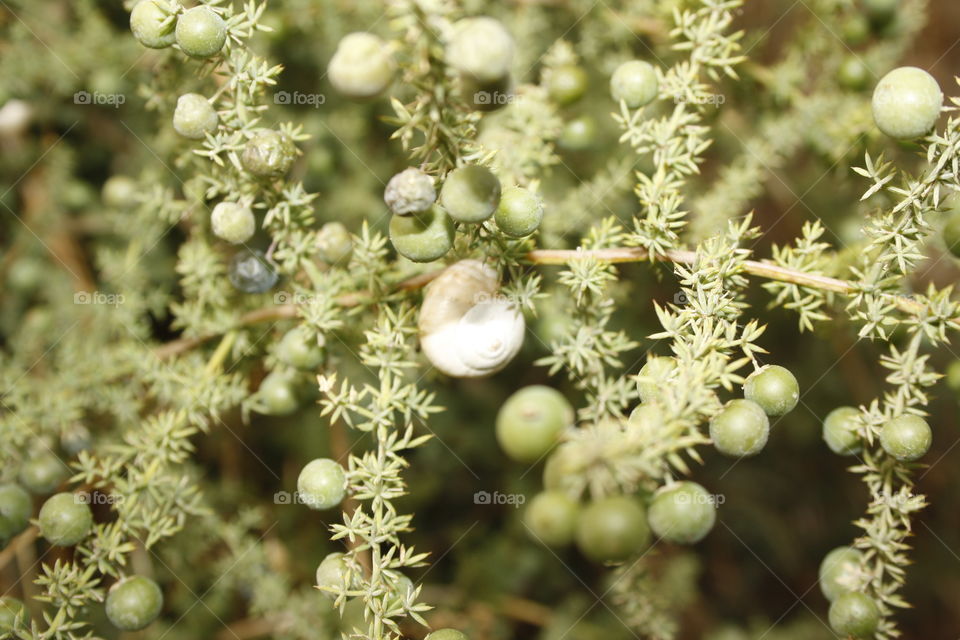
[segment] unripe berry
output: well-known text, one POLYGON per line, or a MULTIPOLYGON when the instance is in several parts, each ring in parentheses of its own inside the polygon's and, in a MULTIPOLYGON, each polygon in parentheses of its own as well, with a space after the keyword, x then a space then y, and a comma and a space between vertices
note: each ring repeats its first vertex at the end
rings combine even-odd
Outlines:
POLYGON ((321 458, 310 461, 303 469, 298 477, 297 486, 300 500, 310 508, 318 510, 328 509, 337 506, 343 500, 346 490, 346 478, 343 468, 333 459, 321 458))
POLYGON ((227 32, 227 25, 221 16, 207 6, 198 6, 184 12, 179 16, 176 26, 176 40, 181 49, 189 56, 197 58, 207 58, 215 55, 220 52, 226 42, 227 32))
POLYGON ((549 96, 560 105, 568 105, 580 99, 586 91, 588 84, 588 77, 586 71, 581 67, 574 65, 564 65, 551 70, 548 77, 547 88, 549 96))
POLYGON ((625 496, 613 496, 596 501, 581 510, 577 525, 576 538, 577 546, 584 555, 597 562, 615 562, 625 560, 642 550, 650 542, 650 531, 647 524, 644 508, 636 499, 625 496))
POLYGON ((659 89, 659 82, 654 67, 646 61, 633 60, 621 64, 615 71, 611 78, 610 89, 614 100, 618 102, 623 100, 628 108, 635 109, 647 105, 657 97, 659 89))
POLYGON ((282 372, 274 371, 269 374, 262 380, 257 393, 262 405, 259 410, 267 415, 281 416, 295 413, 299 405, 298 398, 290 377, 282 372))
POLYGON ((914 461, 926 454, 932 444, 932 432, 927 422, 919 416, 907 414, 888 420, 883 426, 880 432, 880 442, 884 450, 891 456, 900 461, 914 461))
POLYGON ((107 617, 114 626, 123 631, 135 631, 143 629, 151 624, 160 614, 163 603, 163 594, 156 582, 143 576, 131 576, 123 579, 113 585, 108 592, 105 606, 107 617))
POLYGON ((495 221, 498 227, 504 234, 514 237, 523 237, 531 234, 538 229, 542 221, 544 213, 542 200, 537 194, 525 188, 517 186, 506 189, 502 194, 494 216, 495 221))
POLYGON ((38 517, 40 533, 50 544, 57 546, 71 546, 77 543, 87 536, 93 524, 92 512, 87 504, 83 502, 80 495, 66 492, 53 495, 42 506, 38 517))
POLYGON ((436 193, 433 178, 419 169, 410 167, 392 177, 385 188, 384 201, 392 213, 396 215, 404 215, 427 210, 436 200, 436 193))
POLYGON ((834 601, 838 596, 851 590, 844 578, 857 571, 860 566, 863 557, 861 552, 849 546, 841 546, 830 551, 821 562, 818 573, 820 587, 823 594, 830 602, 834 601))
POLYGON ((137 183, 131 177, 120 175, 115 175, 107 179, 102 188, 101 196, 105 204, 110 207, 119 208, 129 207, 137 201, 139 189, 137 183))
POLYGON ((386 43, 375 34, 364 32, 349 33, 341 39, 327 69, 327 73, 333 87, 345 96, 356 99, 367 99, 377 96, 388 88, 394 77, 395 66, 386 43))
POLYGON ((14 484, 0 484, 0 549, 6 541, 23 531, 29 523, 29 519, 32 513, 32 502, 28 493, 21 486, 14 484))
POLYGON ((181 95, 178 100, 173 117, 173 125, 178 134, 187 138, 197 140, 204 139, 206 134, 215 132, 219 122, 218 113, 204 96, 193 93, 181 95))
POLYGON ((322 346, 314 339, 307 337, 307 332, 298 327, 287 332, 280 341, 277 347, 276 354, 279 360, 290 366, 304 370, 313 370, 324 360, 324 352, 322 346))
POLYGON ((944 212, 945 222, 942 231, 942 237, 946 250, 951 253, 954 257, 960 258, 960 208, 956 197, 952 197, 949 201, 949 208, 944 212))
POLYGON ((650 355, 638 375, 638 392, 642 403, 649 403, 661 395, 664 381, 670 377, 677 365, 676 359, 671 356, 654 356, 650 355))
POLYGON ((145 47, 158 49, 167 47, 173 44, 176 39, 174 32, 176 21, 173 15, 173 9, 163 0, 141 0, 131 9, 130 22, 131 31, 136 39, 145 47))
POLYGON ((59 457, 50 451, 46 450, 37 453, 28 458, 23 462, 18 476, 20 484, 30 492, 36 494, 46 494, 52 492, 65 480, 69 477, 69 469, 59 457))
POLYGON ((328 222, 323 225, 317 235, 317 248, 320 259, 332 266, 347 267, 352 254, 353 244, 351 235, 345 226, 339 222, 328 222))
POLYGON ((879 623, 879 610, 875 602, 867 595, 857 592, 847 592, 837 597, 833 602, 829 610, 829 622, 834 631, 842 635, 864 640, 873 637, 879 623))
POLYGON ((574 415, 573 408, 563 395, 555 389, 540 385, 532 385, 519 390, 509 397, 499 410, 496 421, 496 437, 501 447, 510 458, 522 462, 535 462, 555 446, 564 430, 573 423, 574 415))
POLYGON ((343 587, 348 569, 343 553, 336 552, 329 554, 322 560, 317 569, 316 574, 316 585, 324 595, 324 596, 332 600, 338 596, 335 593, 324 588, 339 589, 343 587))
POLYGON ((524 515, 524 522, 532 538, 549 546, 556 547, 564 546, 571 543, 574 537, 579 509, 579 504, 562 491, 544 491, 535 496, 526 508, 524 515))
POLYGON ((501 193, 501 185, 499 180, 489 169, 476 165, 467 165, 451 171, 444 180, 440 195, 440 202, 452 219, 467 223, 479 223, 489 218, 494 212, 499 204, 501 193))
POLYGON ((253 213, 249 207, 233 202, 220 202, 214 208, 211 214, 211 224, 214 235, 233 244, 244 243, 254 235, 256 228, 256 221, 253 213))
POLYGON ((862 449, 862 444, 859 432, 859 412, 856 408, 846 406, 836 408, 828 414, 823 423, 822 435, 829 448, 836 454, 846 456, 858 454, 862 449))
POLYGON ((589 115, 582 115, 565 122, 558 141, 559 146, 565 149, 573 151, 581 151, 589 149, 595 144, 597 135, 597 128, 595 120, 589 115))
POLYGON ((943 101, 943 95, 937 82, 928 72, 915 67, 901 67, 891 71, 880 80, 873 93, 872 104, 873 117, 878 128, 888 136, 898 139, 913 139, 924 135, 932 129, 939 116, 943 101))
POLYGON ((710 422, 709 433, 716 449, 724 455, 742 457, 755 455, 763 449, 769 437, 769 419, 760 406, 750 400, 736 399, 729 402, 710 422))
POLYGON ((279 177, 286 173, 292 165, 296 157, 296 148, 292 141, 283 133, 269 129, 262 129, 246 142, 241 158, 241 163, 246 170, 257 177, 279 177))
POLYGON ((842 86, 851 90, 858 91, 867 87, 871 79, 870 70, 860 58, 854 55, 848 55, 841 64, 838 70, 838 78, 842 86))
POLYGON ((437 204, 426 211, 408 216, 392 216, 389 226, 389 234, 391 241, 398 253, 415 262, 430 262, 438 259, 447 253, 453 245, 454 231, 453 223, 445 210, 437 204))
POLYGON ((545 490, 556 490, 564 488, 565 481, 578 471, 578 459, 577 452, 573 444, 565 443, 557 447, 548 457, 544 465, 542 479, 545 490))
POLYGON ((448 628, 438 630, 431 633, 426 636, 425 640, 468 640, 467 636, 458 630, 448 628))
POLYGON ((23 602, 13 597, 0 597, 0 637, 9 637, 4 634, 18 628, 25 628, 29 622, 29 614, 23 602))
POLYGON ((799 401, 799 387, 796 379, 790 371, 783 367, 776 365, 767 365, 752 373, 746 380, 743 387, 745 398, 758 404, 768 416, 780 416, 784 415, 793 409, 799 401))
POLYGON ((716 517, 715 499, 700 485, 693 482, 681 482, 665 487, 656 493, 648 506, 647 521, 654 534, 668 541, 680 544, 692 544, 701 540, 713 527, 716 517))
POLYGON ((278 280, 278 274, 267 261, 262 252, 255 250, 243 249, 233 256, 228 272, 229 279, 235 288, 246 293, 262 293, 272 288, 278 280))
POLYGON ((482 82, 492 82, 509 74, 514 54, 514 40, 507 30, 498 20, 488 17, 483 16, 460 19, 453 27, 453 33, 447 47, 446 62, 455 69, 482 82))

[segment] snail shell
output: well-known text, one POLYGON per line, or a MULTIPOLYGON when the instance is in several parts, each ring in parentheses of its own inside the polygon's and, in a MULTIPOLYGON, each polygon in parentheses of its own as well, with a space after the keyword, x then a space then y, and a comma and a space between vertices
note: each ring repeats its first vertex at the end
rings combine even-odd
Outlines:
POLYGON ((433 366, 449 376, 462 378, 483 377, 499 371, 518 353, 523 341, 525 330, 524 318, 515 305, 505 298, 497 295, 498 285, 497 274, 493 269, 475 260, 463 260, 450 266, 426 288, 419 318, 422 350, 433 366))

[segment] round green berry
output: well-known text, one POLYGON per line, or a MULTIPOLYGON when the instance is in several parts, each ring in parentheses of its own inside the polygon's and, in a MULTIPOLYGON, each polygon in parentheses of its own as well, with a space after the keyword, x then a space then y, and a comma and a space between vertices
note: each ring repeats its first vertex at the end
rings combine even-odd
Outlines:
POLYGON ((768 416, 780 416, 784 415, 793 409, 799 401, 799 387, 796 379, 790 371, 783 367, 776 365, 766 365, 749 376, 743 385, 744 397, 760 406, 768 416))
POLYGON ((875 602, 865 594, 857 592, 848 592, 837 597, 830 606, 828 618, 831 626, 835 632, 844 636, 862 639, 873 638, 879 623, 879 610, 875 602))
POLYGON ((714 525, 716 518, 715 498, 697 483, 686 481, 666 486, 656 493, 648 506, 647 521, 654 534, 670 542, 681 544, 694 544, 707 535, 714 525))
POLYGON ((482 16, 460 19, 453 27, 453 32, 446 51, 446 62, 459 72, 485 82, 492 82, 505 76, 509 73, 514 53, 514 45, 513 38, 502 24, 493 18, 482 16))
POLYGON ((300 500, 310 508, 318 510, 328 509, 337 506, 343 500, 346 490, 346 477, 342 466, 332 459, 321 458, 310 461, 303 469, 299 475, 297 485, 300 500))
POLYGON ((426 636, 425 640, 468 640, 467 636, 458 630, 449 628, 434 631, 426 636))
POLYGON ((542 200, 537 194, 523 187, 516 186, 506 189, 502 194, 494 216, 495 221, 499 229, 506 235, 519 238, 529 235, 538 229, 543 218, 544 212, 542 200))
POLYGON ((559 446, 551 452, 545 463, 542 477, 544 488, 549 491, 563 489, 568 480, 580 469, 579 458, 575 445, 571 443, 566 443, 559 446))
POLYGON ((960 359, 956 359, 949 364, 946 371, 946 383, 949 389, 955 392, 960 392, 960 359))
POLYGON ((614 562, 624 560, 641 551, 650 542, 650 531, 646 521, 646 516, 643 506, 634 498, 623 496, 613 496, 596 501, 581 510, 578 520, 576 534, 577 546, 584 555, 597 562, 614 562))
POLYGON ((870 25, 868 20, 862 14, 858 13, 851 16, 843 22, 841 29, 841 35, 848 46, 854 47, 858 46, 866 41, 870 34, 870 25))
POLYGON ((467 223, 479 223, 489 218, 496 211, 501 195, 501 185, 499 180, 489 169, 476 165, 468 165, 451 171, 446 177, 441 188, 440 202, 452 219, 467 223))
POLYGON ((279 360, 290 366, 304 370, 315 370, 324 359, 324 353, 322 342, 308 336, 307 332, 301 328, 297 327, 287 332, 280 341, 277 347, 276 354, 279 360))
POLYGON ((568 105, 580 99, 586 91, 588 84, 588 77, 586 72, 582 67, 575 65, 564 65, 550 70, 547 80, 547 91, 551 99, 561 105, 568 105))
POLYGON ((289 375, 275 370, 269 374, 262 380, 257 394, 261 402, 260 410, 267 415, 281 416, 293 414, 299 406, 298 398, 289 375))
POLYGON ((377 96, 388 88, 394 77, 395 66, 386 43, 375 34, 364 32, 354 32, 346 35, 340 40, 327 68, 328 77, 336 90, 347 97, 355 99, 368 99, 377 96))
POLYGON ((736 399, 729 402, 710 422, 709 433, 716 449, 727 456, 743 457, 755 455, 763 449, 769 437, 769 418, 760 406, 749 400, 736 399))
POLYGON ((121 208, 128 207, 137 202, 139 192, 139 188, 136 182, 131 177, 120 175, 110 176, 104 183, 101 194, 103 201, 107 206, 115 208, 121 208))
POLYGON ((671 356, 649 356, 646 362, 638 374, 638 392, 642 403, 648 403, 661 396, 664 381, 670 377, 677 366, 677 360, 671 356))
POLYGON ((136 40, 146 47, 157 49, 168 47, 174 43, 176 39, 174 31, 176 22, 173 9, 163 0, 141 0, 132 9, 130 17, 130 29, 136 40))
POLYGON ((87 536, 93 524, 93 518, 90 508, 84 501, 82 495, 65 492, 56 494, 48 498, 40 510, 38 518, 40 533, 47 541, 56 546, 71 546, 77 543, 87 536))
POLYGON ((436 191, 433 178, 418 168, 411 167, 394 175, 387 184, 384 194, 384 200, 391 212, 395 215, 406 215, 427 210, 436 200, 436 191))
POLYGON ((540 385, 533 385, 521 389, 509 397, 499 410, 496 421, 496 437, 501 447, 510 458, 520 462, 535 462, 555 446, 564 430, 573 423, 574 415, 573 408, 563 395, 555 389, 540 385))
POLYGON ((647 105, 657 97, 659 89, 659 83, 655 68, 646 61, 632 60, 623 63, 616 69, 611 78, 610 88, 613 99, 618 102, 623 100, 628 108, 635 109, 647 105))
POLYGON ((573 151, 581 151, 589 149, 595 144, 597 136, 597 129, 595 120, 590 115, 582 115, 565 122, 558 141, 559 146, 565 149, 573 151))
POLYGON ((20 485, 12 484, 0 484, 0 547, 6 541, 23 531, 29 523, 29 519, 32 514, 32 502, 28 493, 20 485))
POLYGON ((415 262, 431 262, 445 255, 453 245, 454 229, 452 221, 441 206, 435 205, 426 211, 407 216, 392 216, 389 226, 389 235, 392 243, 399 254, 415 262))
POLYGON ((20 469, 18 477, 21 485, 33 494, 48 494, 54 490, 69 477, 69 469, 59 457, 49 450, 44 450, 33 455, 25 460, 20 469))
POLYGON ((71 455, 76 455, 80 452, 90 449, 92 445, 92 435, 87 427, 79 423, 75 423, 65 427, 60 436, 60 443, 62 448, 71 455))
POLYGON ((194 93, 187 93, 178 98, 173 117, 173 126, 177 133, 186 138, 196 140, 204 139, 206 134, 215 132, 219 123, 218 113, 204 96, 194 93))
POLYGON ((241 163, 246 170, 257 177, 278 177, 284 175, 291 167, 296 157, 296 148, 292 141, 284 134, 278 131, 267 129, 260 129, 246 142, 241 157, 241 163))
POLYGON ((207 6, 198 6, 184 12, 178 18, 175 31, 177 43, 186 55, 197 58, 207 58, 215 55, 221 51, 226 41, 227 35, 227 25, 221 16, 207 6))
MULTIPOLYGON (((942 238, 946 249, 954 256, 960 258, 960 208, 953 206, 945 213, 946 220, 942 230, 942 238)), ((951 198, 951 204, 956 205, 957 201, 956 198, 951 198)))
POLYGON ((345 585, 348 572, 348 567, 343 553, 336 552, 329 554, 322 560, 317 569, 316 574, 316 585, 327 598, 334 599, 338 598, 335 592, 330 589, 338 591, 345 585))
POLYGON ((846 456, 858 454, 862 449, 862 444, 859 432, 859 412, 855 407, 843 406, 835 409, 828 414, 823 423, 822 435, 823 439, 831 450, 838 455, 846 456))
POLYGON ((214 208, 211 214, 211 225, 214 235, 232 244, 238 244, 246 242, 254 235, 256 228, 256 221, 253 213, 248 206, 232 202, 220 202, 214 208))
POLYGON ((880 432, 880 443, 884 450, 891 456, 900 461, 914 461, 926 454, 932 444, 932 432, 928 423, 922 417, 907 414, 891 419, 884 424, 880 432))
POLYGON ((924 135, 932 129, 939 116, 943 101, 943 94, 936 80, 924 70, 914 67, 901 67, 891 71, 880 80, 874 91, 872 101, 872 110, 875 123, 882 132, 891 137, 898 139, 912 139, 924 135))
POLYGON ((341 222, 327 222, 322 226, 317 235, 316 244, 319 256, 323 261, 332 266, 347 267, 352 254, 353 246, 352 238, 348 230, 341 222))
POLYGON ((849 55, 843 61, 838 69, 838 78, 841 86, 854 91, 858 91, 865 88, 869 85, 871 78, 870 71, 862 59, 854 55, 849 55))
POLYGON ((150 625, 160 614, 163 604, 163 593, 156 582, 143 576, 133 576, 122 579, 113 585, 108 592, 105 606, 107 617, 114 626, 123 631, 135 631, 143 629, 150 625))
POLYGON ((18 628, 25 628, 29 621, 29 614, 23 602, 18 599, 11 597, 0 597, 0 636, 7 637, 5 634, 13 631, 18 628))
POLYGON ((655 403, 642 403, 635 408, 629 416, 627 422, 628 428, 638 433, 644 434, 648 437, 658 432, 662 427, 664 423, 663 411, 659 405, 655 403))
POLYGON ((579 510, 579 504, 562 491, 545 491, 536 495, 527 506, 524 515, 524 521, 530 535, 536 540, 553 547, 560 547, 571 543, 575 532, 579 510))
POLYGON ((851 586, 848 581, 853 573, 859 570, 863 557, 861 552, 849 546, 841 546, 830 551, 821 562, 818 573, 820 588, 824 596, 831 602, 844 593, 851 591, 851 586))

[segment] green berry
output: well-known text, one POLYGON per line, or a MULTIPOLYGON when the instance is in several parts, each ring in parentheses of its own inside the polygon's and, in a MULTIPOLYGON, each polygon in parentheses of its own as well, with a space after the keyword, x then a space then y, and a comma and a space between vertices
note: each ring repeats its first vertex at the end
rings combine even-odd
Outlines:
POLYGON ((546 491, 538 494, 534 497, 526 508, 524 516, 524 522, 532 538, 549 546, 556 547, 564 546, 571 543, 574 537, 579 509, 579 504, 564 493, 559 491, 546 491))
POLYGON ((431 633, 426 636, 425 640, 468 640, 467 636, 458 630, 449 628, 437 630, 431 633))
POLYGON ((879 610, 875 602, 865 594, 857 592, 848 592, 837 597, 830 606, 829 613, 829 623, 835 632, 847 637, 862 639, 873 638, 879 623, 879 610))
POLYGON ((177 40, 174 32, 176 21, 173 16, 174 10, 163 0, 142 0, 133 7, 130 17, 130 27, 135 38, 145 47, 159 49, 172 45, 177 40))
POLYGON ((769 437, 769 419, 760 406, 749 400, 736 399, 729 402, 710 422, 709 431, 715 447, 720 452, 729 456, 742 457, 755 455, 763 449, 769 437))
POLYGON ((8 540, 23 531, 29 523, 29 519, 32 514, 32 502, 29 494, 21 486, 14 484, 0 484, 0 548, 8 540))
POLYGON ((951 198, 952 207, 945 212, 945 216, 946 220, 942 230, 942 236, 945 247, 953 256, 960 258, 960 208, 957 207, 957 198, 951 198))
POLYGON ((646 520, 646 515, 642 505, 634 498, 623 496, 613 496, 596 501, 581 510, 578 520, 576 535, 577 546, 584 555, 597 562, 614 562, 624 560, 641 551, 650 542, 650 533, 646 520))
POLYGON ((862 59, 854 55, 849 55, 842 62, 838 70, 838 78, 841 86, 854 91, 858 91, 865 88, 869 85, 871 77, 870 71, 862 59))
POLYGON ((655 434, 661 429, 664 423, 663 410, 655 403, 642 403, 633 410, 628 418, 628 428, 638 433, 644 434, 648 436, 655 434))
POLYGON ((324 354, 322 342, 308 336, 307 332, 298 327, 287 332, 280 341, 277 347, 276 354, 279 360, 290 366, 304 370, 312 370, 317 368, 324 359, 324 354))
POLYGON ((514 50, 513 38, 502 24, 493 18, 483 16, 460 19, 453 27, 453 33, 447 46, 446 62, 459 72, 483 82, 491 82, 508 75, 513 60, 514 50))
POLYGON ((880 80, 873 93, 872 104, 873 117, 878 128, 888 136, 898 139, 913 139, 924 135, 932 129, 938 119, 943 101, 943 95, 937 82, 928 72, 915 67, 901 67, 891 71, 880 80))
POLYGON ((128 207, 137 202, 139 191, 139 187, 136 182, 132 178, 121 175, 115 175, 107 179, 102 188, 101 196, 105 204, 110 207, 117 208, 123 208, 128 207))
POLYGON ((206 134, 215 132, 219 122, 219 117, 216 111, 210 103, 204 96, 194 93, 188 93, 179 97, 173 116, 173 126, 177 133, 186 138, 196 140, 201 140, 205 138, 206 134))
POLYGON ((59 457, 49 450, 45 450, 35 454, 24 461, 19 472, 19 481, 22 486, 32 493, 37 494, 48 494, 54 490, 69 477, 69 469, 59 457))
POLYGON ((233 244, 238 244, 246 242, 254 235, 256 228, 256 221, 253 213, 249 207, 233 202, 220 202, 214 208, 211 214, 211 224, 214 235, 233 244))
POLYGON ((394 175, 387 184, 384 194, 384 200, 388 207, 394 215, 406 215, 427 210, 436 200, 437 196, 433 178, 419 169, 411 167, 394 175))
POLYGON ((346 477, 342 466, 332 459, 321 458, 310 461, 303 469, 299 475, 297 485, 300 500, 310 508, 320 510, 328 509, 337 506, 343 500, 346 490, 346 477))
POLYGON ((863 0, 863 6, 870 19, 877 23, 881 23, 892 19, 895 15, 901 0, 863 0))
POLYGON ((846 456, 858 454, 862 449, 862 444, 859 432, 859 411, 853 407, 846 406, 836 408, 828 414, 823 424, 822 435, 823 439, 831 450, 838 455, 846 456))
POLYGON ((467 223, 479 223, 489 218, 496 211, 501 195, 501 185, 499 180, 489 169, 476 165, 468 165, 451 171, 446 177, 441 189, 440 202, 452 219, 467 223))
POLYGON ((135 631, 143 629, 150 625, 160 614, 163 604, 163 594, 156 582, 143 576, 131 576, 123 579, 113 585, 108 592, 105 606, 107 617, 114 626, 123 631, 135 631))
POLYGON ((542 201, 538 195, 526 188, 517 186, 506 189, 502 194, 494 216, 495 221, 499 229, 506 235, 519 238, 529 235, 538 229, 543 218, 544 212, 542 201))
POLYGON ((184 12, 179 16, 176 26, 176 40, 183 52, 192 57, 199 58, 208 58, 215 55, 221 51, 226 41, 227 35, 227 25, 221 16, 207 6, 198 6, 184 12))
POLYGON ((863 557, 861 552, 849 546, 841 546, 830 551, 821 562, 818 573, 820 588, 824 596, 831 602, 844 593, 852 590, 847 581, 852 573, 859 570, 863 557))
POLYGON ((672 374, 678 365, 675 358, 671 356, 649 356, 646 362, 638 374, 638 391, 642 403, 649 403, 661 396, 664 383, 672 374))
POLYGON ((562 444, 552 451, 545 463, 542 476, 544 488, 549 491, 563 489, 567 479, 571 478, 579 469, 579 457, 574 445, 570 443, 562 444))
POLYGON ((749 376, 745 382, 743 388, 745 398, 758 404, 768 416, 780 416, 784 415, 793 409, 799 401, 799 387, 796 379, 790 371, 783 367, 776 365, 766 365, 749 376))
POLYGON ((453 222, 444 209, 437 204, 426 211, 408 216, 392 216, 389 226, 389 234, 391 241, 398 253, 415 262, 431 262, 445 255, 453 246, 454 230, 453 222))
POLYGON ((635 109, 647 105, 657 97, 659 89, 659 83, 655 68, 646 61, 632 60, 622 64, 616 69, 611 78, 610 88, 613 99, 618 102, 623 100, 628 108, 635 109))
POLYGON ((558 139, 558 143, 562 148, 573 151, 581 151, 589 149, 595 144, 597 136, 597 129, 595 120, 590 115, 581 115, 565 123, 558 139))
POLYGON ((0 636, 5 637, 7 632, 11 632, 18 628, 24 628, 29 622, 29 614, 23 602, 18 599, 11 597, 0 597, 0 636))
POLYGON ((257 394, 261 402, 261 412, 270 415, 278 416, 289 415, 295 412, 300 405, 290 377, 282 372, 274 371, 267 375, 261 383, 257 394))
POLYGON ((499 410, 496 421, 496 437, 501 447, 510 458, 520 462, 535 462, 556 445, 563 431, 573 423, 574 415, 572 406, 561 393, 552 388, 540 385, 534 385, 523 388, 511 395, 499 410))
POLYGON ((71 455, 76 455, 80 452, 90 449, 92 445, 92 437, 88 428, 82 424, 77 423, 68 426, 61 432, 60 441, 61 446, 65 451, 71 455))
POLYGON ((564 65, 550 70, 547 82, 547 91, 552 100, 561 105, 568 105, 580 99, 586 91, 588 84, 588 77, 586 72, 582 67, 575 65, 564 65))
POLYGON ((946 383, 949 389, 955 392, 960 392, 960 359, 952 361, 948 366, 946 372, 946 383))
POLYGON ((880 443, 884 450, 891 456, 900 461, 914 461, 926 454, 932 444, 932 432, 928 423, 922 417, 907 414, 891 419, 884 424, 880 432, 880 443))
POLYGON ((316 242, 319 256, 323 261, 332 266, 347 267, 352 254, 353 244, 352 238, 346 227, 341 222, 329 222, 324 224, 318 232, 316 242))
POLYGON ((346 581, 348 569, 343 553, 336 552, 329 554, 322 560, 317 569, 316 574, 316 585, 325 596, 333 600, 338 596, 328 588, 338 590, 342 589, 346 581))
POLYGON ((65 492, 56 494, 47 499, 39 513, 39 526, 41 535, 51 544, 57 546, 72 546, 86 537, 93 525, 93 518, 90 508, 83 500, 82 495, 65 492))
POLYGON ((364 32, 354 32, 346 35, 340 40, 328 66, 327 73, 331 83, 337 91, 350 98, 357 99, 366 99, 375 97, 387 89, 393 80, 395 70, 395 66, 386 43, 375 34, 364 32))
POLYGON ((842 29, 842 37, 848 46, 855 47, 865 42, 869 36, 870 32, 870 23, 862 14, 858 13, 852 16, 843 22, 842 29))
POLYGON ((654 534, 670 542, 681 544, 692 544, 701 540, 714 526, 716 515, 715 498, 700 485, 693 482, 680 482, 665 487, 656 493, 648 506, 647 521, 654 534))
POLYGON ((296 148, 292 141, 283 133, 269 129, 260 129, 246 142, 241 157, 241 163, 246 170, 257 177, 278 177, 284 175, 291 167, 297 155, 296 148))

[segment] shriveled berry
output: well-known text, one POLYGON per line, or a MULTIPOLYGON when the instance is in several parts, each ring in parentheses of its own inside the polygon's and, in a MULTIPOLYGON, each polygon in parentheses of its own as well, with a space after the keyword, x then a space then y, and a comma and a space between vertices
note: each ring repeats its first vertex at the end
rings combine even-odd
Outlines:
POLYGON ((286 135, 281 132, 269 129, 260 129, 245 144, 241 157, 241 163, 246 170, 257 177, 278 177, 284 175, 291 167, 297 155, 296 148, 292 141, 286 135))
POLYGON ((391 241, 398 253, 415 262, 431 262, 445 255, 453 245, 454 233, 453 222, 442 207, 436 204, 426 211, 406 216, 392 216, 389 226, 389 234, 391 241))
POLYGON ((405 215, 426 210, 435 202, 437 196, 433 178, 418 168, 411 167, 394 175, 387 184, 384 194, 384 201, 392 213, 396 215, 405 215))
POLYGON ((211 214, 211 224, 214 235, 233 244, 244 243, 254 235, 256 228, 256 221, 253 213, 249 207, 235 202, 220 202, 214 208, 211 214))
POLYGON ((186 11, 178 17, 175 31, 177 44, 187 55, 197 58, 207 58, 215 55, 221 51, 226 41, 227 33, 227 25, 221 16, 207 6, 197 6, 186 11))
POLYGON ((206 134, 215 132, 219 122, 218 113, 204 96, 194 93, 187 93, 179 97, 173 116, 173 125, 178 134, 189 139, 200 140, 205 138, 206 134))
POLYGON ((311 461, 303 469, 298 477, 297 486, 300 500, 310 508, 320 510, 328 509, 337 506, 343 500, 346 490, 346 477, 342 466, 332 459, 320 458, 311 461))

